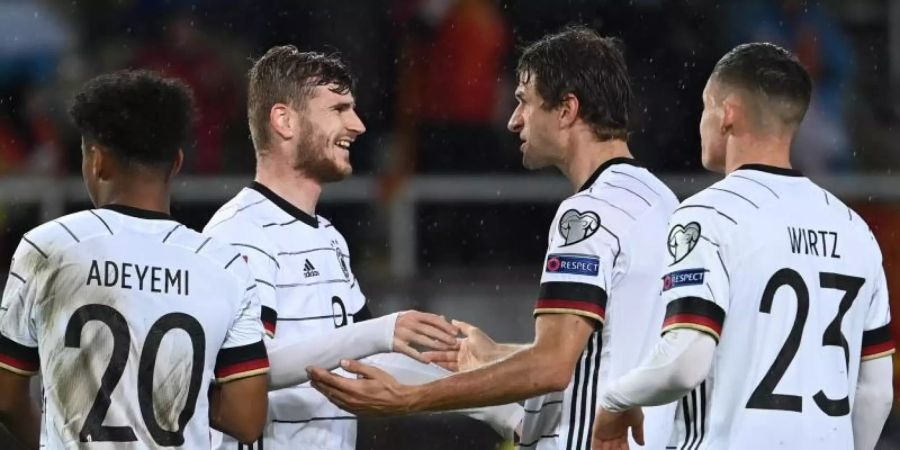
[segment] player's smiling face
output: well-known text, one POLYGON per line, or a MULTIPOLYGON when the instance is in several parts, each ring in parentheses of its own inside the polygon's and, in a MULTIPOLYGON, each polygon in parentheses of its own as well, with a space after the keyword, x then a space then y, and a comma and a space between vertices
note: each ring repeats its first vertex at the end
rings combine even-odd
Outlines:
POLYGON ((350 147, 357 137, 365 132, 365 127, 355 110, 355 102, 352 93, 338 93, 333 91, 337 86, 330 85, 316 87, 305 105, 304 110, 299 111, 301 127, 294 164, 296 169, 322 182, 338 181, 350 175, 352 171, 349 155, 350 147))
POLYGON ((719 86, 711 77, 703 90, 702 97, 704 107, 699 127, 701 136, 701 157, 703 166, 708 170, 724 174, 726 157, 726 136, 723 130, 724 108, 718 92, 719 86))
POLYGON ((529 169, 537 169, 553 165, 558 158, 556 149, 558 146, 553 144, 553 130, 558 129, 556 109, 545 109, 544 101, 535 89, 533 76, 521 79, 515 93, 518 103, 509 120, 508 127, 510 131, 518 134, 521 141, 520 150, 523 154, 523 166, 529 169))

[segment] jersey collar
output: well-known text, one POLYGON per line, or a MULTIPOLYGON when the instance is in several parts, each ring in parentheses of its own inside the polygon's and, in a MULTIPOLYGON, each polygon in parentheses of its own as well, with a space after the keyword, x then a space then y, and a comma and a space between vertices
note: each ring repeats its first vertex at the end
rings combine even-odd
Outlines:
POLYGON ((735 170, 754 170, 779 175, 794 177, 803 177, 803 174, 799 170, 778 167, 762 164, 744 164, 735 170))
POLYGON ((635 159, 624 157, 617 157, 608 160, 599 166, 582 186, 579 190, 579 193, 590 188, 596 181, 602 173, 604 171, 613 165, 620 164, 626 164, 639 167, 641 166, 635 159))
POLYGON ((317 218, 308 214, 295 206, 259 182, 253 181, 249 187, 251 189, 257 191, 285 212, 296 218, 298 220, 314 228, 318 228, 318 222, 317 218))
POLYGON ((174 220, 171 215, 162 212, 143 209, 124 205, 114 204, 109 204, 101 207, 101 209, 105 209, 117 212, 121 214, 144 219, 157 220, 174 220))

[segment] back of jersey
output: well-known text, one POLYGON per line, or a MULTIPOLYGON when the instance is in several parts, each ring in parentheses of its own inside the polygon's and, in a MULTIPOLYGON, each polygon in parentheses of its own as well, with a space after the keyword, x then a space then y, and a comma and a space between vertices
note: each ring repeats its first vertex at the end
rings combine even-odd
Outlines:
POLYGON ((684 202, 673 217, 668 238, 672 263, 664 280, 664 297, 669 301, 664 330, 687 327, 710 333, 719 343, 710 378, 682 401, 677 434, 670 445, 694 449, 853 449, 853 434, 850 414, 861 359, 891 354, 888 301, 879 248, 866 224, 842 202, 795 171, 755 165, 740 168, 720 182, 684 202))
POLYGON ((0 367, 27 375, 42 370, 45 402, 42 443, 48 449, 76 448, 101 449, 209 448, 207 388, 213 375, 221 382, 266 371, 267 365, 254 283, 243 260, 234 249, 183 227, 164 214, 118 206, 81 212, 45 224, 26 234, 16 253, 2 304, 5 310, 0 318, 0 367))

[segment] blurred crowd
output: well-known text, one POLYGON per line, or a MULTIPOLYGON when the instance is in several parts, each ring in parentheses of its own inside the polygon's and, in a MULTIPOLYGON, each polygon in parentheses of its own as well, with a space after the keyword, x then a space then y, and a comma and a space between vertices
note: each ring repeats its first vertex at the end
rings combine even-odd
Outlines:
POLYGON ((413 173, 521 172, 516 138, 504 128, 513 105, 514 70, 518 46, 569 23, 585 23, 624 41, 638 99, 633 114, 632 150, 649 166, 666 172, 699 170, 697 126, 702 88, 715 61, 736 43, 754 40, 772 41, 794 50, 815 78, 815 97, 796 145, 796 165, 810 173, 836 173, 854 170, 880 170, 900 162, 892 147, 897 137, 898 97, 889 94, 886 0, 838 1, 765 0, 738 2, 707 0, 368 0, 364 1, 146 0, 5 0, 0 3, 0 174, 77 175, 79 138, 67 122, 66 109, 72 90, 95 74, 122 68, 148 68, 181 78, 194 88, 199 113, 186 171, 196 174, 251 173, 254 165, 245 115, 245 74, 250 60, 274 44, 293 43, 303 48, 344 54, 360 79, 355 93, 369 132, 354 148, 353 158, 357 173, 377 174, 388 180, 401 180, 413 173))

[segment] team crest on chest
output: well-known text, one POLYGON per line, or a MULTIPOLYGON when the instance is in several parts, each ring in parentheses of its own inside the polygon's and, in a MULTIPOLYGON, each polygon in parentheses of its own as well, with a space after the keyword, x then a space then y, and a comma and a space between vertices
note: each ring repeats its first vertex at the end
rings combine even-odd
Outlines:
POLYGON ((350 272, 346 260, 349 255, 345 255, 342 250, 337 240, 332 240, 331 243, 332 247, 334 250, 340 267, 342 271, 345 278, 348 279, 350 278, 350 272))
POLYGON ((676 224, 670 231, 668 238, 668 250, 670 254, 674 259, 673 264, 682 261, 696 247, 701 235, 701 227, 699 223, 695 222, 691 222, 686 225, 676 224))
POLYGON ((600 217, 593 211, 580 212, 574 209, 570 209, 563 213, 559 222, 559 232, 564 240, 564 245, 571 245, 586 240, 598 230, 600 226, 600 217))

